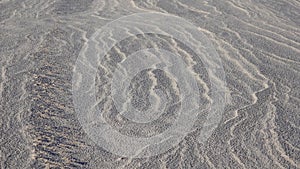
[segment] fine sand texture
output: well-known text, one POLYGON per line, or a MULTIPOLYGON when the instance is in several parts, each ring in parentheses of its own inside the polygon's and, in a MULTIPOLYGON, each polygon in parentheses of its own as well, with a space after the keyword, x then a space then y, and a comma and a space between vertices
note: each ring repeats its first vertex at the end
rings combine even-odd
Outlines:
POLYGON ((268 169, 293 169, 300 168, 300 0, 42 0, 0 0, 0 169, 82 168, 99 169, 197 169, 223 168, 268 169))

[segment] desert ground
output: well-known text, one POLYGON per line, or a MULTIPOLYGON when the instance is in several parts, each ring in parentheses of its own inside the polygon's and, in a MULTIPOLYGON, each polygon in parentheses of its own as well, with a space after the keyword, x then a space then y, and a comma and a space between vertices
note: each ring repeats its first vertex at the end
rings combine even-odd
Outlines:
POLYGON ((283 169, 300 168, 300 0, 43 0, 0 0, 0 165, 0 169, 65 168, 117 169, 204 169, 208 168, 283 169))

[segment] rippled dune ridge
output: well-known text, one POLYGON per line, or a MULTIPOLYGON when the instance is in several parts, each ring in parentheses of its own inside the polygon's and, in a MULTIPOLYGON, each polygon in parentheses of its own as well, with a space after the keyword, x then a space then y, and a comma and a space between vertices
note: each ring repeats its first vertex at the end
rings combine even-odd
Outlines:
POLYGON ((26 0, 0 0, 0 117, 1 131, 0 168, 18 169, 31 168, 84 168, 123 169, 147 168, 151 169, 168 168, 173 169, 238 168, 300 168, 300 2, 296 0, 134 0, 58 0, 48 1, 26 0))

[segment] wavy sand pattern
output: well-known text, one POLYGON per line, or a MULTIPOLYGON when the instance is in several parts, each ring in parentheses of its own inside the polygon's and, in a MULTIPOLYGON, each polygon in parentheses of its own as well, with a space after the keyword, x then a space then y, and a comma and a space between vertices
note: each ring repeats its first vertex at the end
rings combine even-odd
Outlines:
MULTIPOLYGON (((125 168, 171 168, 198 168, 300 168, 300 16, 300 1, 296 0, 166 0, 134 0, 130 1, 120 0, 49 0, 45 1, 29 0, 20 1, 14 0, 0 0, 0 7, 0 103, 1 144, 0 155, 0 168, 125 168), (106 24, 120 17, 140 12, 159 12, 178 16, 192 23, 211 40, 222 61, 226 79, 226 105, 221 121, 205 144, 199 143, 200 132, 204 119, 198 118, 192 131, 179 143, 163 154, 145 158, 129 158, 110 153, 93 141, 82 127, 76 115, 72 95, 72 79, 74 66, 82 48, 87 45, 94 32, 106 24)), ((170 126, 176 117, 176 111, 181 104, 177 82, 166 73, 156 69, 148 69, 136 75, 130 82, 130 97, 133 107, 139 110, 147 110, 154 104, 155 109, 165 109, 170 113, 152 115, 158 118, 149 124, 138 124, 127 119, 131 114, 122 116, 116 111, 105 114, 105 118, 118 132, 129 136, 148 137, 158 134, 170 126)), ((184 45, 169 37, 142 33, 138 36, 133 36, 117 44, 97 67, 96 85, 97 105, 103 110, 115 109, 111 106, 110 87, 113 71, 121 60, 138 49, 163 47, 186 58, 189 69, 195 73, 203 105, 213 102, 210 96, 211 84, 207 73, 202 64, 184 45)), ((192 36, 186 38, 195 41, 192 36)))

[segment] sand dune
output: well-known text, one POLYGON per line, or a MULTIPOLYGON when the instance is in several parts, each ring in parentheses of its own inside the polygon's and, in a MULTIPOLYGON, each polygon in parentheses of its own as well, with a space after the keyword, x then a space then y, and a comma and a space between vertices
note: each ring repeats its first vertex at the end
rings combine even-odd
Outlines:
POLYGON ((195 168, 300 168, 300 11, 300 2, 296 0, 228 0, 207 0, 203 1, 191 0, 133 0, 129 1, 115 0, 55 0, 51 1, 23 0, 0 0, 0 103, 1 144, 0 155, 0 168, 122 168, 126 169, 137 168, 195 168))

